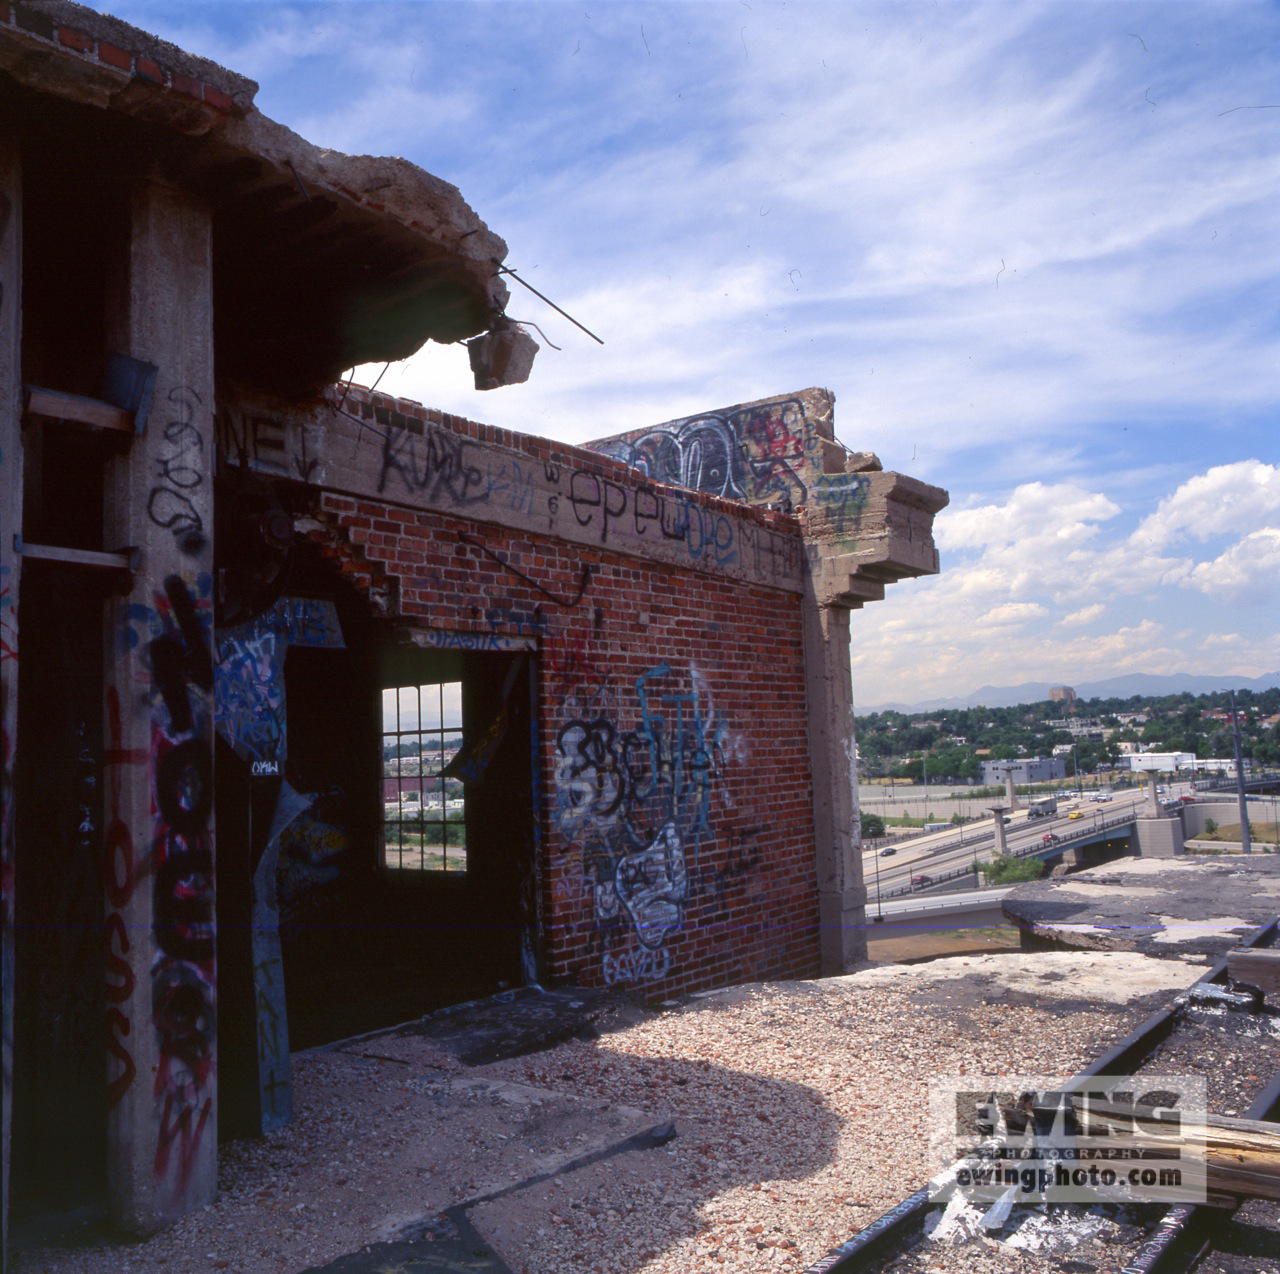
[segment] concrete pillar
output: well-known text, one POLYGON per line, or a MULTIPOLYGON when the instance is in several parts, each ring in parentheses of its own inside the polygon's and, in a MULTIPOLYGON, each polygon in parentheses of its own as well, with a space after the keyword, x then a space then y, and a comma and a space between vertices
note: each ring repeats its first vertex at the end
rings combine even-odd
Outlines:
POLYGON ((1011 771, 1006 770, 1006 797, 1008 805, 1008 809, 1012 811, 1018 808, 1015 787, 1014 777, 1011 771))
POLYGON ((1180 856, 1185 852, 1183 823, 1181 817, 1176 815, 1153 818, 1135 818, 1131 843, 1136 856, 1167 858, 1180 856))
POLYGON ((1154 818, 1158 817, 1162 814, 1157 788, 1157 775, 1155 771, 1148 771, 1146 777, 1146 801, 1148 816, 1154 818))
POLYGON ((141 548, 141 564, 129 588, 107 608, 105 790, 108 828, 106 842, 107 1077, 109 1090, 108 1183, 113 1220, 131 1232, 149 1233, 213 1198, 216 1181, 216 1081, 212 747, 212 456, 214 404, 210 211, 172 186, 150 179, 132 192, 127 270, 111 340, 118 351, 155 364, 159 369, 146 433, 108 467, 105 546, 141 548))
POLYGON ((1007 852, 1007 844, 1003 810, 997 808, 994 812, 994 853, 997 858, 1005 856, 1007 852))
POLYGON ((813 787, 814 823, 819 904, 821 969, 825 976, 846 972, 866 958, 865 912, 866 892, 862 879, 849 639, 849 611, 843 607, 820 605, 811 594, 804 602, 804 631, 809 747, 813 787))
POLYGON ((17 729, 18 619, 17 606, 20 563, 14 549, 14 535, 20 532, 23 479, 21 431, 21 160, 15 129, 0 121, 0 908, 3 914, 0 936, 0 1154, 3 1162, 3 1192, 0 1198, 0 1235, 7 1235, 11 1144, 15 970, 13 885, 15 872, 13 762, 17 729))

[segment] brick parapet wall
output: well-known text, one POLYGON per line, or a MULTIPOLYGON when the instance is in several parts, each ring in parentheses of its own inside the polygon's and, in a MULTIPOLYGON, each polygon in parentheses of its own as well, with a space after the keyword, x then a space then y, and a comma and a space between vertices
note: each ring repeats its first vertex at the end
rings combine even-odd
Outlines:
MULTIPOLYGON (((596 449, 596 444, 579 447, 453 415, 409 399, 397 397, 355 385, 339 385, 326 392, 328 401, 353 417, 385 427, 423 434, 427 425, 439 426, 476 443, 521 452, 531 459, 563 465, 571 462, 577 468, 632 487, 640 485, 634 466, 596 449)), ((731 511, 734 517, 789 534, 796 534, 800 526, 792 514, 761 506, 751 506, 704 491, 680 488, 681 497, 711 510, 731 511)))
POLYGON ((83 75, 56 77, 46 82, 75 97, 83 93, 94 99, 102 92, 125 92, 131 101, 153 95, 169 99, 183 109, 199 104, 198 112, 189 119, 195 131, 203 131, 221 119, 242 116, 250 110, 257 86, 254 82, 111 17, 63 0, 0 0, 0 44, 8 42, 10 49, 0 66, 10 57, 20 58, 26 69, 21 79, 31 74, 32 59, 57 59, 66 71, 77 67, 83 75), (85 75, 92 75, 99 83, 91 88, 85 75))
POLYGON ((626 984, 654 998, 748 979, 813 976, 818 970, 818 918, 799 597, 791 592, 743 584, 525 531, 509 531, 475 520, 324 491, 317 518, 355 577, 395 582, 401 618, 423 633, 470 635, 478 644, 503 638, 537 639, 538 653, 544 943, 549 977, 571 977, 585 985, 626 984))

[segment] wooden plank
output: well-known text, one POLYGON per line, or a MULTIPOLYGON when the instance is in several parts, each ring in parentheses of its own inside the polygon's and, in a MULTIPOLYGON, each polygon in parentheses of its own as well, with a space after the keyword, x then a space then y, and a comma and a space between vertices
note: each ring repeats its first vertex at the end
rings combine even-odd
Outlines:
POLYGON ((1243 949, 1238 951, 1230 951, 1227 956, 1228 973, 1233 982, 1245 983, 1260 988, 1266 1000, 1273 1005, 1280 1003, 1280 949, 1243 949))
POLYGON ((1128 1144, 1165 1149, 1187 1148, 1193 1155, 1203 1143, 1209 1191, 1280 1200, 1280 1125, 1241 1118, 1205 1115, 1202 1123, 1183 1120, 1175 1134, 1153 1109, 1129 1104, 1081 1100, 1077 1095, 1071 1100, 1084 1132, 1089 1135, 1122 1132, 1128 1144))
POLYGON ((14 540, 15 551, 27 559, 51 561, 67 565, 96 569, 125 570, 137 570, 140 558, 139 549, 131 548, 113 552, 86 550, 60 546, 32 544, 15 535, 14 540))
POLYGON ((134 418, 129 411, 97 399, 80 396, 37 386, 26 386, 26 410, 28 414, 37 415, 53 420, 79 423, 99 428, 134 434, 134 418))

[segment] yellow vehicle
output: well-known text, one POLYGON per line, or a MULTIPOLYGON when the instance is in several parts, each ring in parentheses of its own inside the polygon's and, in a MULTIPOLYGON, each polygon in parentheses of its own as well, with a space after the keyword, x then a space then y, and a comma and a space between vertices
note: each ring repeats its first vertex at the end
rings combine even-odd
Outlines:
POLYGON ((1084 818, 1084 812, 1080 810, 1074 810, 1067 816, 1069 820, 1084 818))

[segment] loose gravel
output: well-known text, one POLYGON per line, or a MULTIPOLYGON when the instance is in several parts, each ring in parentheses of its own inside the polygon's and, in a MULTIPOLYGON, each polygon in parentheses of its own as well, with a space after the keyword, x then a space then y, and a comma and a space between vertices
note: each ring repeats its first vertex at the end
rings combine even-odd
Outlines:
MULTIPOLYGON (((420 1234, 448 1207, 495 1195, 466 1213, 516 1274, 685 1274, 699 1270, 801 1271, 925 1182, 929 1076, 1072 1073, 1131 1030, 1199 970, 1126 953, 1010 953, 879 969, 826 981, 754 985, 698 998, 592 1041, 572 1041, 530 1056, 467 1068, 420 1036, 386 1036, 295 1059, 295 1123, 262 1139, 223 1147, 218 1200, 147 1241, 125 1246, 28 1249, 14 1263, 15 1274, 116 1274, 120 1271, 301 1271, 380 1241, 420 1234), (659 1148, 591 1157, 670 1119, 677 1135, 659 1148)), ((965 1268, 939 1251, 929 1269, 965 1268)))

